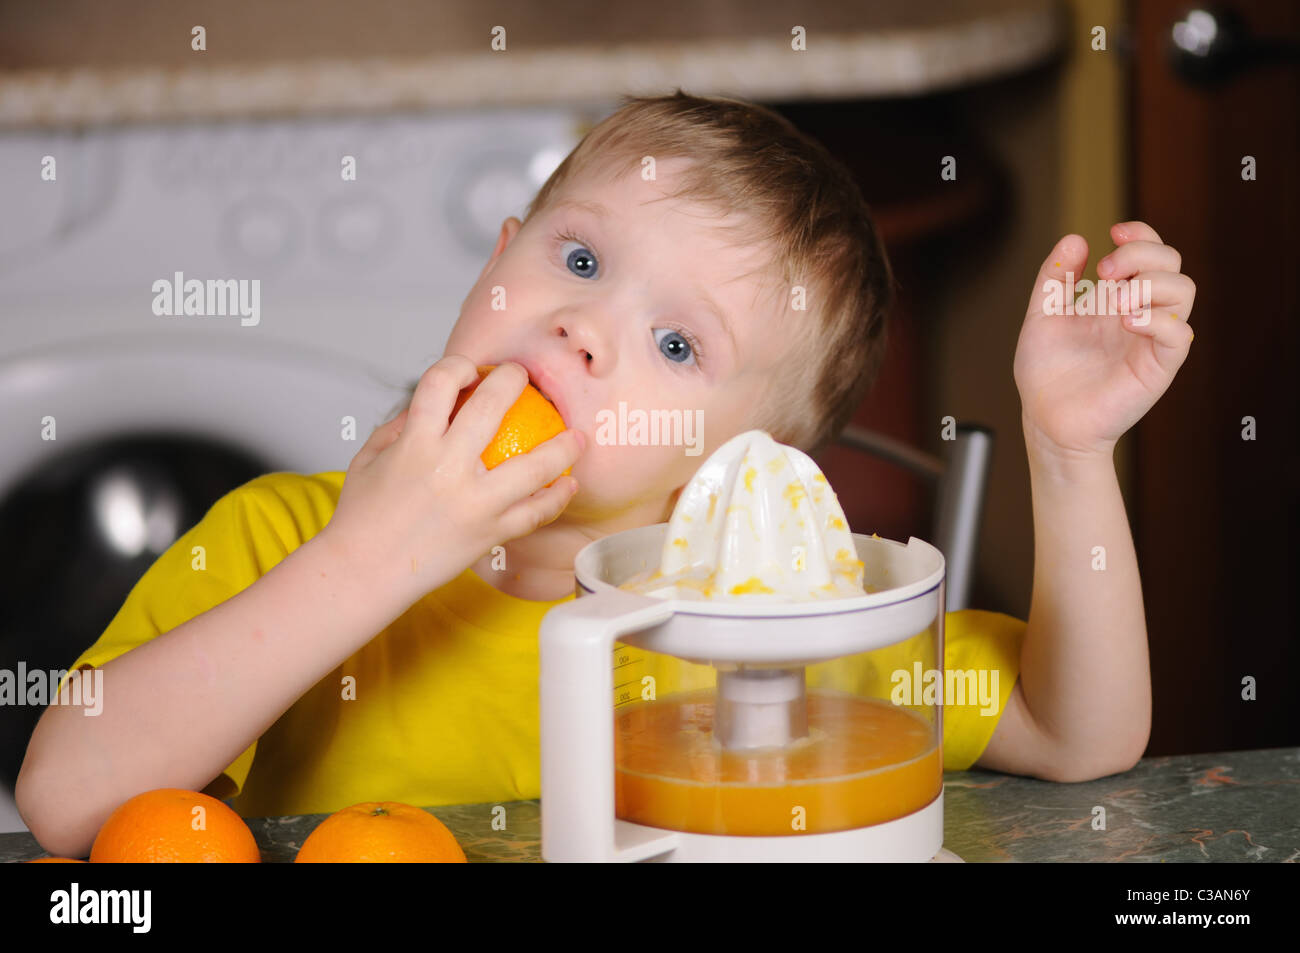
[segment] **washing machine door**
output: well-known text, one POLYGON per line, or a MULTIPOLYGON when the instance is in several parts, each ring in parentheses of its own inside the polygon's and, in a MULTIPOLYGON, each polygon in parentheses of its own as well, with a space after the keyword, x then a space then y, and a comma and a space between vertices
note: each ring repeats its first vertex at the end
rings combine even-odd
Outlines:
MULTIPOLYGON (((180 336, 130 335, 47 348, 0 361, 0 584, 0 668, 15 672, 66 668, 104 631, 141 575, 224 494, 259 475, 280 470, 308 473, 344 469, 376 424, 389 417, 404 398, 400 386, 382 381, 371 369, 322 353, 261 341, 245 343, 219 334, 198 342, 190 332, 180 336)), ((0 781, 12 789, 34 726, 43 710, 38 704, 0 707, 0 781)))

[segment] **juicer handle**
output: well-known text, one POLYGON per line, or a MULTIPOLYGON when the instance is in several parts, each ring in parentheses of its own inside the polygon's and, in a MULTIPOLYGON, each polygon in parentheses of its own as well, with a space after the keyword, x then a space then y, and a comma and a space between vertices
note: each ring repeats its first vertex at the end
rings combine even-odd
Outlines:
POLYGON ((637 861, 666 852, 677 846, 677 834, 640 838, 615 818, 612 650, 617 637, 655 627, 673 616, 672 603, 618 591, 606 591, 558 605, 545 615, 540 626, 540 722, 542 855, 547 862, 637 861))

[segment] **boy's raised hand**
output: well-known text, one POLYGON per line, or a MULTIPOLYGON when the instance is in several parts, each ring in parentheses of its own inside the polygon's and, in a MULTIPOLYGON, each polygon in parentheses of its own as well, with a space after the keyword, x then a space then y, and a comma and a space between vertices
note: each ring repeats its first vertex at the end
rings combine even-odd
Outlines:
POLYGON ((451 422, 450 414, 461 390, 480 380, 475 365, 467 356, 447 355, 423 373, 408 409, 376 430, 350 463, 335 513, 322 533, 355 566, 391 579, 405 606, 453 578, 497 544, 528 534, 558 517, 577 489, 576 479, 560 475, 576 461, 583 449, 575 431, 568 430, 488 471, 480 456, 528 382, 527 372, 517 363, 503 363, 486 376, 451 422))
POLYGON ((1065 460, 1100 456, 1109 459, 1117 440, 1150 409, 1165 391, 1188 354, 1193 335, 1188 324, 1196 290, 1192 280, 1179 272, 1182 257, 1142 221, 1112 225, 1111 235, 1118 247, 1097 264, 1101 282, 1123 282, 1115 303, 1099 283, 1092 314, 1060 313, 1074 306, 1065 281, 1070 272, 1076 285, 1081 281, 1088 257, 1087 241, 1075 233, 1062 238, 1044 261, 1036 280, 1014 358, 1014 376, 1021 398, 1025 437, 1031 449, 1065 460), (1129 301, 1130 279, 1136 279, 1137 300, 1129 301))

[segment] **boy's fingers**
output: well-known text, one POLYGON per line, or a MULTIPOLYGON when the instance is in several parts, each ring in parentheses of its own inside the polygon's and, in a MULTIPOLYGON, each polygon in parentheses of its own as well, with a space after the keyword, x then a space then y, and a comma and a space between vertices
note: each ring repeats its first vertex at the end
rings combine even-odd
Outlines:
POLYGON ((1069 234, 1059 240, 1043 262, 1033 288, 1029 310, 1031 314, 1043 315, 1045 304, 1052 297, 1060 298, 1062 287, 1067 283, 1067 275, 1072 275, 1074 283, 1080 280, 1088 258, 1088 243, 1081 235, 1069 234))
POLYGON ((1181 268, 1181 254, 1172 246, 1144 240, 1135 240, 1119 246, 1097 262, 1097 275, 1104 279, 1117 279, 1126 278, 1140 271, 1166 271, 1178 274, 1181 268))
MULTIPOLYGON (((496 435, 508 410, 520 397, 528 383, 527 371, 518 363, 506 362, 495 367, 479 384, 457 414, 453 426, 446 432, 456 454, 479 457, 496 435)), ((478 379, 476 370, 473 379, 478 379)))
POLYGON ((550 487, 545 487, 510 507, 502 516, 500 525, 507 541, 527 535, 556 519, 568 504, 577 489, 577 482, 572 476, 560 476, 550 487))
POLYGON ((1120 319, 1124 327, 1132 332, 1152 338, 1156 346, 1156 357, 1167 371, 1176 371, 1186 356, 1194 335, 1187 322, 1162 310, 1153 310, 1135 315, 1125 315, 1120 319))
POLYGON ((529 451, 505 460, 492 470, 500 501, 518 500, 541 485, 564 479, 560 476, 565 469, 571 468, 581 454, 581 447, 575 431, 569 429, 543 442, 529 451))
POLYGON ((1138 221, 1116 223, 1111 228, 1111 234, 1117 245, 1132 241, 1141 240, 1162 244, 1162 240, 1151 226, 1144 222, 1138 221))
POLYGON ((380 452, 397 440, 405 429, 409 414, 409 407, 404 409, 397 417, 378 428, 370 440, 375 441, 376 449, 380 452))
MULTIPOLYGON (((1119 308, 1131 312, 1147 307, 1162 308, 1174 307, 1179 309, 1171 315, 1185 321, 1189 319, 1196 288, 1191 278, 1180 273, 1157 272, 1141 272, 1122 282, 1115 282, 1118 287, 1119 308), (1130 301, 1130 293, 1135 296, 1130 301)), ((1098 301, 1102 297, 1099 290, 1098 301)))
POLYGON ((409 407, 401 412, 398 416, 376 428, 355 456, 351 465, 357 468, 361 468, 367 465, 398 438, 405 427, 409 412, 409 407))
POLYGON ((408 409, 411 425, 421 433, 430 433, 438 438, 446 432, 451 411, 461 390, 478 381, 477 368, 469 358, 458 354, 448 354, 428 368, 420 378, 408 409))

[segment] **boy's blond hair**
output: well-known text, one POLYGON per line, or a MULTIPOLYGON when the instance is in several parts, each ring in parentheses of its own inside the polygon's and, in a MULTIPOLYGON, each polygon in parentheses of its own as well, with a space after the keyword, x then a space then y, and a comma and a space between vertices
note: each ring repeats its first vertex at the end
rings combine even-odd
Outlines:
POLYGON ((678 89, 673 95, 625 97, 619 109, 596 125, 558 166, 528 206, 524 224, 562 196, 566 184, 594 176, 612 180, 643 167, 643 157, 692 159, 671 196, 743 215, 745 223, 735 234, 739 243, 767 245, 773 257, 766 271, 774 281, 789 320, 776 329, 792 335, 790 359, 757 408, 754 426, 768 430, 776 440, 814 454, 832 441, 852 416, 878 372, 884 356, 887 316, 895 298, 892 270, 861 192, 850 173, 821 146, 772 110, 736 99, 695 97, 678 89), (795 285, 805 288, 806 311, 793 310, 795 285))

